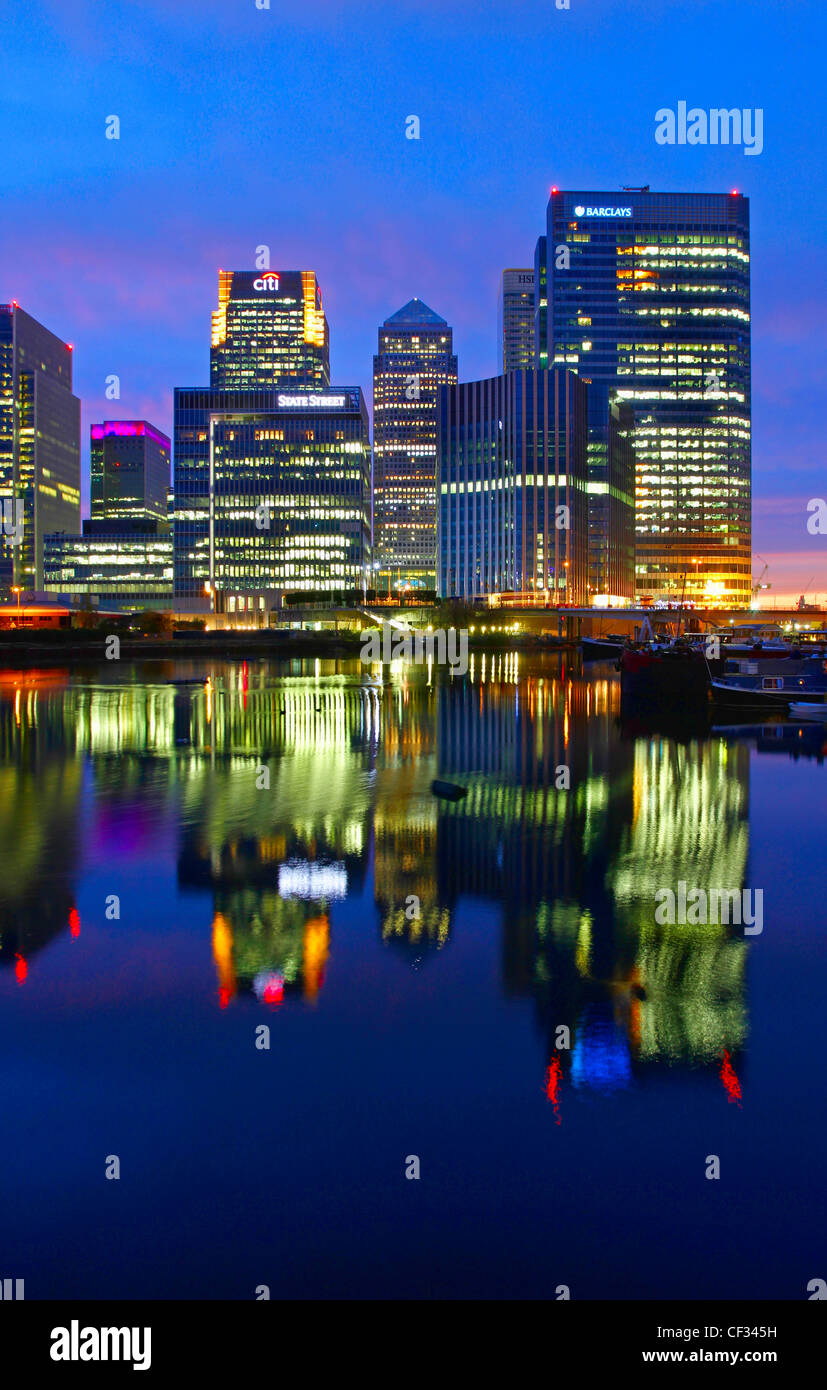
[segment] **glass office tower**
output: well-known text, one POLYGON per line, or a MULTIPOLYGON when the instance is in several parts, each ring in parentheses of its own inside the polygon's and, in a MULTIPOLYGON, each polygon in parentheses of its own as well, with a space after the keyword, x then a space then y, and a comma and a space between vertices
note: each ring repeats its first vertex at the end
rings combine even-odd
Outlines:
POLYGON ((534 298, 535 273, 533 268, 513 269, 505 269, 501 276, 498 299, 498 354, 503 372, 534 366, 535 361, 534 322, 535 311, 534 298))
POLYGON ((81 536, 56 533, 44 536, 44 587, 47 592, 58 594, 80 606, 88 602, 94 607, 128 611, 145 609, 164 610, 172 606, 173 542, 168 523, 149 518, 143 521, 85 520, 81 536))
POLYGON ((749 603, 751 586, 750 309, 749 200, 737 194, 655 193, 642 189, 617 193, 552 191, 548 206, 545 258, 548 296, 546 343, 550 365, 566 365, 590 384, 590 482, 594 539, 591 584, 598 592, 612 569, 607 553, 612 528, 624 529, 623 519, 610 516, 628 506, 622 467, 613 479, 609 453, 609 404, 613 393, 634 410, 636 592, 657 599, 685 595, 700 602, 749 603))
POLYGON ((169 438, 146 421, 106 421, 91 426, 91 517, 84 520, 82 536, 61 530, 44 535, 44 589, 77 603, 112 609, 168 609, 172 603, 173 540, 168 515, 171 446, 169 438))
POLYGON ((72 392, 72 348, 13 303, 0 306, 0 502, 3 507, 4 524, 0 552, 0 587, 41 591, 44 587, 43 537, 48 532, 59 530, 77 533, 80 527, 80 401, 72 392))
POLYGON ((90 507, 92 519, 143 521, 151 518, 167 522, 167 498, 170 481, 171 444, 169 438, 146 421, 107 421, 91 425, 91 474, 90 507))
POLYGON ((436 588, 436 465, 437 403, 440 387, 457 382, 457 359, 453 352, 452 331, 446 322, 416 297, 385 321, 378 334, 378 354, 374 356, 374 456, 373 515, 377 589, 383 593, 407 587, 429 590, 436 588))
POLYGON ((207 595, 213 611, 243 613, 268 609, 273 591, 317 591, 331 594, 363 588, 370 559, 370 454, 368 416, 360 388, 329 388, 329 332, 314 272, 221 271, 219 275, 219 308, 212 316, 211 387, 176 389, 174 412, 174 580, 176 605, 188 608, 203 606, 207 595))
POLYGON ((180 389, 175 391, 175 590, 177 598, 202 600, 208 593, 217 612, 238 613, 242 603, 264 608, 265 595, 287 591, 314 591, 320 596, 364 589, 370 560, 370 443, 368 415, 361 388, 335 388, 322 393, 180 389))
POLYGON ((326 388, 330 382, 329 353, 329 330, 315 273, 308 271, 275 272, 263 271, 223 271, 219 271, 219 306, 212 316, 212 340, 210 364, 210 383, 213 388, 239 390, 275 387, 289 381, 313 389, 326 388))
POLYGON ((438 585, 440 597, 476 598, 505 593, 522 593, 529 601, 552 604, 585 604, 588 585, 587 387, 573 372, 528 369, 443 389, 440 394, 438 486, 439 490, 438 585))

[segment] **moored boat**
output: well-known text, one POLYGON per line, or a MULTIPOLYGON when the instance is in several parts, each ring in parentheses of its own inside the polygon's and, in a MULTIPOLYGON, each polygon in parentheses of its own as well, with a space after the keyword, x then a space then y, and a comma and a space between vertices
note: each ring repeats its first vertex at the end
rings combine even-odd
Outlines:
POLYGON ((629 647, 622 652, 618 663, 621 675, 621 697, 630 700, 658 703, 665 702, 683 707, 706 703, 709 686, 709 672, 703 652, 680 640, 665 644, 652 643, 645 646, 629 647))
POLYGON ((712 695, 716 702, 750 708, 786 708, 805 697, 812 696, 814 700, 823 701, 827 695, 827 661, 820 655, 801 656, 791 655, 758 661, 751 657, 725 660, 723 671, 711 680, 712 695))
POLYGON ((619 656, 627 642, 627 638, 622 635, 608 634, 604 637, 582 637, 581 642, 583 660, 592 660, 607 659, 619 656))
POLYGON ((816 722, 827 723, 827 702, 822 701, 818 702, 790 702, 790 717, 797 720, 812 720, 816 722))

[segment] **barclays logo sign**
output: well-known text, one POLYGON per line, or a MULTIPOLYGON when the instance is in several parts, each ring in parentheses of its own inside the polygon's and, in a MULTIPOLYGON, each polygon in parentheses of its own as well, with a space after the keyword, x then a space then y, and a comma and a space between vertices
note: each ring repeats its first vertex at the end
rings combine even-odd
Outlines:
POLYGON ((631 218, 633 211, 631 207, 598 207, 578 205, 573 208, 575 217, 606 217, 631 218))

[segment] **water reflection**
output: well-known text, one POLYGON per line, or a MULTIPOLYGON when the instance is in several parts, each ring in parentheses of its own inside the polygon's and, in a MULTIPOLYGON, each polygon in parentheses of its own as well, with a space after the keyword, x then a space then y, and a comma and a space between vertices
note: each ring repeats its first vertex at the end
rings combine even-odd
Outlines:
POLYGON ((379 937, 406 967, 426 960, 437 971, 465 906, 486 899, 500 912, 502 992, 532 1008, 539 1029, 538 1074, 559 1118, 568 1090, 620 1091, 653 1067, 706 1066, 735 1094, 749 1024, 745 983, 749 944, 729 926, 656 926, 653 905, 656 889, 680 881, 740 890, 748 875, 750 750, 767 745, 790 756, 824 758, 824 730, 723 729, 679 735, 621 724, 615 675, 583 673, 563 658, 531 661, 512 654, 474 658, 464 681, 401 666, 366 674, 354 664, 323 662, 216 666, 208 671, 181 663, 90 677, 65 673, 6 675, 0 690, 0 824, 5 870, 0 888, 0 958, 29 989, 37 987, 33 958, 60 933, 78 938, 77 890, 92 856, 106 856, 114 866, 161 835, 174 837, 178 892, 204 904, 205 950, 212 953, 217 1001, 223 1007, 287 1007, 321 1001, 343 905, 350 896, 372 895, 379 937), (463 782, 469 794, 457 804, 436 801, 429 789, 435 775, 463 782))

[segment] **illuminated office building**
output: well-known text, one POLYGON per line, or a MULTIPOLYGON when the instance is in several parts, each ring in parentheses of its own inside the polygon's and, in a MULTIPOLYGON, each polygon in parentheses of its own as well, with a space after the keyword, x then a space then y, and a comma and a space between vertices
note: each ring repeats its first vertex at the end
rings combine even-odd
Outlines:
POLYGON ((535 273, 532 268, 522 269, 507 269, 502 272, 498 300, 498 355, 502 372, 535 366, 534 322, 535 310, 535 273))
POLYGON ((549 363, 547 338, 548 308, 548 274, 546 253, 547 241, 544 235, 538 239, 535 251, 534 280, 535 307, 534 314, 535 340, 535 365, 542 369, 548 369, 549 363))
POLYGON ((132 611, 144 609, 163 610, 172 607, 173 544, 169 524, 155 520, 84 520, 82 536, 53 532, 44 537, 44 590, 58 594, 78 605, 132 611))
POLYGON ((209 593, 218 612, 263 611, 268 593, 305 590, 330 595, 364 588, 370 556, 370 448, 368 416, 361 388, 332 388, 324 392, 181 390, 175 391, 175 591, 183 599, 199 599, 209 593))
POLYGON ((632 408, 617 392, 609 390, 607 398, 599 386, 589 384, 589 403, 593 410, 592 397, 597 397, 600 413, 599 428, 590 429, 588 442, 589 512, 589 597, 598 601, 633 600, 635 596, 635 514, 634 510, 635 468, 634 434, 635 416, 632 408))
POLYGON ((0 585, 8 590, 12 585, 31 590, 43 590, 43 535, 58 528, 77 533, 80 523, 80 401, 72 392, 72 348, 23 311, 16 303, 0 305, 0 504, 3 510, 3 531, 0 549, 0 585))
POLYGON ((657 598, 686 596, 694 600, 749 603, 751 579, 750 233, 748 200, 737 194, 655 193, 642 189, 615 193, 553 190, 548 204, 546 250, 537 248, 547 276, 545 343, 541 309, 537 306, 538 353, 547 350, 549 366, 565 366, 590 382, 590 483, 592 503, 592 589, 605 584, 610 564, 601 561, 611 531, 627 532, 623 511, 631 505, 621 466, 614 479, 609 458, 608 409, 612 391, 634 410, 636 592, 657 598))
POLYGON ((440 596, 470 598, 516 590, 556 604, 586 601, 588 553, 586 447, 586 385, 571 372, 530 369, 442 390, 439 419, 439 494, 438 579, 440 596))
POLYGON ((178 607, 208 606, 218 612, 260 615, 275 605, 273 596, 285 590, 309 590, 331 595, 364 587, 370 556, 370 454, 368 416, 360 388, 330 388, 328 327, 314 272, 220 271, 218 308, 213 314, 209 388, 182 388, 175 391, 174 430, 174 589, 178 607))
POLYGON ((83 521, 83 535, 58 530, 44 536, 43 590, 60 595, 78 605, 130 611, 145 609, 169 609, 172 604, 173 544, 168 515, 170 468, 170 440, 147 421, 109 421, 91 425, 91 518, 83 521))
POLYGON ((329 332, 316 275, 311 271, 223 271, 219 271, 219 304, 212 316, 212 342, 210 360, 210 384, 214 389, 231 390, 271 389, 289 383, 311 389, 326 388, 330 382, 329 353, 329 332))
POLYGON ((453 352, 451 327, 422 301, 416 297, 387 319, 378 331, 378 353, 374 357, 374 451, 373 516, 376 583, 380 592, 407 586, 429 590, 436 588, 436 501, 437 405, 441 386, 457 384, 457 359, 453 352))
POLYGON ((95 520, 167 520, 167 498, 170 481, 170 439, 146 421, 125 421, 109 421, 91 425, 91 473, 90 504, 91 518, 95 520))

